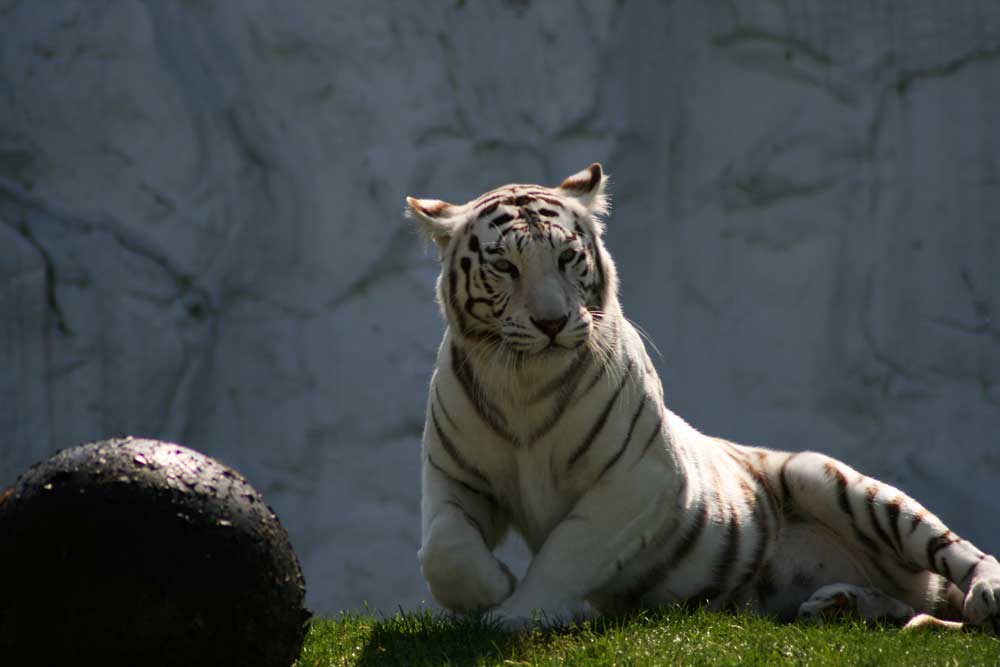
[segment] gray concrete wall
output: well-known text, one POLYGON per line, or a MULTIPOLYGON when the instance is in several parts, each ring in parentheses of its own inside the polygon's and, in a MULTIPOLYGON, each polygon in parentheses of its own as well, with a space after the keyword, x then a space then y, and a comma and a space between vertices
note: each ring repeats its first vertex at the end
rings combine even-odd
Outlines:
POLYGON ((670 407, 712 434, 779 448, 820 448, 906 489, 983 548, 1000 551, 996 493, 1000 455, 1000 6, 990 2, 472 2, 144 0, 0 0, 0 485, 55 448, 125 433, 180 441, 244 471, 280 514, 303 560, 311 604, 322 613, 369 605, 389 611, 428 598, 416 567, 419 439, 426 388, 442 326, 433 299, 434 258, 400 216, 405 194, 461 201, 509 180, 550 184, 598 159, 612 176, 608 243, 621 268, 625 310, 654 341, 670 407))

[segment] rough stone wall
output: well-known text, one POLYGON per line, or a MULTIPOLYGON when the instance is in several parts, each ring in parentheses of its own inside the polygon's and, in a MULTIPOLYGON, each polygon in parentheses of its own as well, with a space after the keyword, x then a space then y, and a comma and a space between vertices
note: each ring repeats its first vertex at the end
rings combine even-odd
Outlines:
POLYGON ((437 265, 400 214, 405 194, 461 201, 511 180, 552 184, 596 159, 613 175, 609 245, 621 268, 625 309, 654 341, 670 407, 704 430, 744 442, 828 451, 911 492, 964 535, 1000 552, 995 492, 1000 462, 1000 127, 1000 8, 992 2, 560 2, 289 2, 201 0, 0 0, 0 485, 55 448, 125 433, 180 441, 242 470, 280 514, 302 558, 312 607, 327 613, 345 608, 413 606, 427 597, 417 569, 419 442, 426 388, 442 326, 431 297, 437 265))

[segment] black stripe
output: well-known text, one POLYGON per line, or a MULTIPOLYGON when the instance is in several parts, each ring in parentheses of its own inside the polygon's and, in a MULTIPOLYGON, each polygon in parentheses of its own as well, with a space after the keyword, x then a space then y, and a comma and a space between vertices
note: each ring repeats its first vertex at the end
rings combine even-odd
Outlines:
POLYGON ((537 200, 543 201, 558 207, 564 207, 563 203, 558 199, 550 195, 536 191, 529 191, 527 194, 533 195, 537 200))
POLYGON ((580 353, 563 373, 557 376, 547 384, 543 386, 528 400, 533 403, 546 399, 551 394, 565 387, 576 379, 578 382, 578 378, 589 365, 591 358, 589 354, 580 353))
POLYGON ((755 520, 759 535, 750 560, 750 565, 737 587, 741 587, 748 583, 753 577, 759 573, 763 565, 763 560, 770 537, 770 531, 768 519, 765 512, 765 501, 761 497, 759 489, 755 490, 749 483, 740 481, 748 504, 752 504, 753 510, 752 516, 755 520))
MULTIPOLYGON (((769 507, 776 520, 780 510, 779 501, 776 495, 771 481, 763 471, 748 460, 744 461, 746 469, 760 489, 763 491, 769 507)), ((766 455, 757 451, 758 460, 762 466, 767 463, 766 455)))
POLYGON ((508 193, 504 192, 496 193, 490 195, 485 195, 479 200, 474 204, 474 207, 482 206, 490 202, 496 201, 508 193))
POLYGON ((948 562, 947 557, 942 557, 941 562, 942 576, 949 581, 953 581, 953 576, 948 562))
POLYGON ((451 440, 444 432, 439 423, 433 403, 431 409, 432 422, 435 428, 435 431, 441 443, 443 448, 461 470, 482 482, 488 487, 490 487, 490 483, 485 475, 465 458, 451 440))
POLYGON ((827 463, 825 466, 827 473, 833 477, 837 488, 838 504, 841 510, 848 516, 856 538, 861 542, 863 546, 876 554, 880 553, 877 543, 870 537, 861 531, 850 503, 847 489, 848 483, 845 475, 833 463, 827 463))
POLYGON ((789 463, 799 454, 795 453, 787 457, 781 466, 779 475, 781 491, 782 491, 782 501, 792 499, 792 494, 790 486, 787 480, 787 474, 786 470, 789 463))
POLYGON ((468 399, 479 415, 492 429, 498 435, 517 446, 517 440, 508 430, 504 419, 499 409, 490 401, 486 398, 485 393, 475 377, 467 356, 459 347, 452 343, 451 351, 452 355, 452 370, 459 381, 468 399))
POLYGON ((469 492, 481 497, 489 503, 495 509, 498 505, 498 501, 490 492, 478 489, 464 481, 455 478, 441 466, 435 462, 431 456, 427 454, 427 460, 428 464, 449 480, 458 484, 469 492))
POLYGON ((514 223, 510 223, 501 225, 492 225, 492 222, 491 225, 499 235, 501 240, 505 238, 510 231, 515 230, 514 223))
POLYGON ((457 275, 456 262, 457 252, 452 253, 448 274, 448 293, 446 297, 446 302, 450 305, 459 333, 463 336, 469 335, 469 330, 463 312, 459 305, 457 293, 457 275))
POLYGON ((570 457, 567 466, 567 472, 572 468, 579 459, 583 456, 593 443, 599 433, 603 428, 613 407, 630 378, 634 365, 634 361, 630 359, 622 379, 617 389, 592 427, 586 438, 570 457))
POLYGON ((688 529, 669 560, 667 569, 674 569, 683 560, 692 553, 704 530, 707 524, 709 516, 709 511, 707 505, 702 504, 699 512, 696 517, 695 521, 688 529))
POLYGON ((592 245, 598 276, 597 280, 594 285, 597 297, 596 308, 603 312, 605 305, 606 296, 605 293, 606 279, 604 267, 604 258, 602 254, 598 243, 595 240, 592 245))
POLYGON ((472 291, 472 258, 468 257, 464 257, 459 261, 458 265, 462 267, 462 270, 465 274, 465 294, 467 297, 471 295, 472 291))
POLYGON ((703 502, 696 508, 692 508, 684 514, 689 517, 693 517, 693 521, 686 529, 681 539, 673 550, 669 557, 651 567, 642 575, 636 578, 636 582, 623 597, 628 600, 639 600, 664 579, 669 572, 674 569, 685 559, 694 552, 708 522, 708 508, 703 502))
POLYGON ((596 478, 599 479, 618 461, 626 449, 631 439, 636 424, 646 405, 647 398, 644 394, 642 399, 631 421, 627 432, 621 446, 604 467, 596 478))
POLYGON ((841 510, 850 517, 853 522, 854 518, 853 510, 850 504, 847 489, 848 483, 845 475, 831 463, 826 463, 826 469, 827 473, 834 478, 837 487, 838 503, 841 510))
POLYGON ((938 574, 943 574, 939 570, 935 560, 937 552, 960 540, 952 531, 948 530, 947 531, 928 540, 927 545, 927 558, 930 570, 938 574))
MULTIPOLYGON (((531 434, 528 439, 528 443, 534 443, 548 433, 559 421, 573 402, 573 395, 583 376, 585 369, 589 367, 589 355, 581 355, 581 362, 573 364, 566 374, 561 386, 553 388, 557 393, 551 410, 548 415, 537 428, 531 434)), ((555 470, 553 467, 553 475, 555 470)))
POLYGON ((986 554, 981 554, 977 560, 969 567, 963 576, 957 583, 962 590, 966 589, 967 585, 980 563, 986 558, 986 554))
POLYGON ((489 224, 496 227, 513 219, 512 215, 507 213, 503 213, 495 218, 489 222, 489 224))
POLYGON ((630 468, 631 469, 635 467, 645 456, 650 448, 656 440, 656 437, 661 433, 661 429, 663 422, 663 415, 661 411, 659 415, 658 420, 653 430, 639 455, 630 468))
POLYGON ((462 431, 458 427, 456 422, 454 421, 446 407, 440 394, 438 383, 435 382, 434 391, 436 401, 440 408, 449 426, 454 430, 458 432, 462 431))
POLYGON ((495 201, 478 213, 477 218, 481 218, 489 215, 493 213, 497 209, 499 205, 499 201, 495 201))
POLYGON ((901 499, 897 497, 892 500, 887 506, 887 514, 892 532, 898 547, 897 551, 902 551, 903 545, 898 522, 901 511, 901 499))
POLYGON ((881 525, 878 519, 876 508, 875 498, 878 492, 877 487, 871 486, 866 491, 866 503, 870 520, 874 529, 876 536, 891 549, 895 550, 895 545, 881 525))
POLYGON ((726 541, 713 567, 713 581, 697 592, 686 599, 688 603, 700 603, 713 600, 726 590, 725 585, 739 552, 740 541, 738 521, 734 508, 729 506, 729 520, 726 530, 726 541))
MULTIPOLYGON (((740 536, 738 519, 734 508, 730 507, 730 519, 727 528, 726 544, 715 565, 715 581, 709 588, 720 592, 726 590, 725 585, 736 563, 739 554, 740 544, 740 536)), ((694 598, 696 601, 717 596, 718 592, 714 595, 694 598)))
POLYGON ((467 520, 476 528, 484 544, 488 543, 485 531, 479 522, 459 503, 455 499, 443 500, 442 505, 447 505, 455 508, 464 515, 467 520))
POLYGON ((485 304, 489 307, 491 303, 489 299, 474 297, 472 294, 472 262, 470 257, 466 256, 461 258, 460 262, 460 266, 465 275, 465 288, 466 292, 465 311, 470 317, 484 324, 490 324, 489 321, 477 315, 474 310, 475 304, 485 304))
POLYGON ((600 363, 597 372, 577 399, 581 399, 588 394, 606 373, 607 367, 605 363, 600 363))

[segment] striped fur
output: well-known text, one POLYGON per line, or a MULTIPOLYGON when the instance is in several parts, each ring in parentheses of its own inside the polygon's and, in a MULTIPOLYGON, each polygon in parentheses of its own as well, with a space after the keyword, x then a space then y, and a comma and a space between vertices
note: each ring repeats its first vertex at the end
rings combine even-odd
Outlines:
POLYGON ((454 610, 491 609, 513 626, 541 611, 551 618, 577 612, 584 599, 599 611, 623 611, 672 603, 706 604, 713 608, 744 607, 783 618, 812 617, 848 605, 864 614, 930 613, 996 628, 1000 606, 1000 564, 946 528, 942 522, 902 492, 820 454, 783 452, 743 446, 701 434, 664 406, 661 385, 638 334, 619 310, 616 269, 603 244, 600 216, 606 212, 605 175, 597 163, 553 188, 530 185, 505 185, 463 205, 409 198, 410 213, 442 250, 438 297, 447 326, 431 386, 424 439, 421 568, 437 601, 454 610), (510 527, 523 536, 535 557, 520 583, 492 553, 510 527))

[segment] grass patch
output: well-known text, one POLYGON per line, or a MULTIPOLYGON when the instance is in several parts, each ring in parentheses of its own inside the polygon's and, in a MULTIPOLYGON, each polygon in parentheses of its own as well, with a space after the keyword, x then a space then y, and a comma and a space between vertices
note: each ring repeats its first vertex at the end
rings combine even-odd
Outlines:
POLYGON ((298 667, 354 666, 438 667, 442 666, 493 665, 505 667, 570 665, 575 667, 669 665, 803 665, 925 666, 938 665, 997 667, 1000 663, 1000 639, 980 632, 944 633, 929 631, 902 634, 895 628, 867 626, 858 620, 818 626, 783 624, 744 614, 735 615, 677 609, 625 619, 595 621, 560 630, 535 630, 519 635, 504 633, 485 620, 456 618, 423 612, 403 613, 384 619, 345 614, 336 619, 318 619, 312 623, 298 667))

